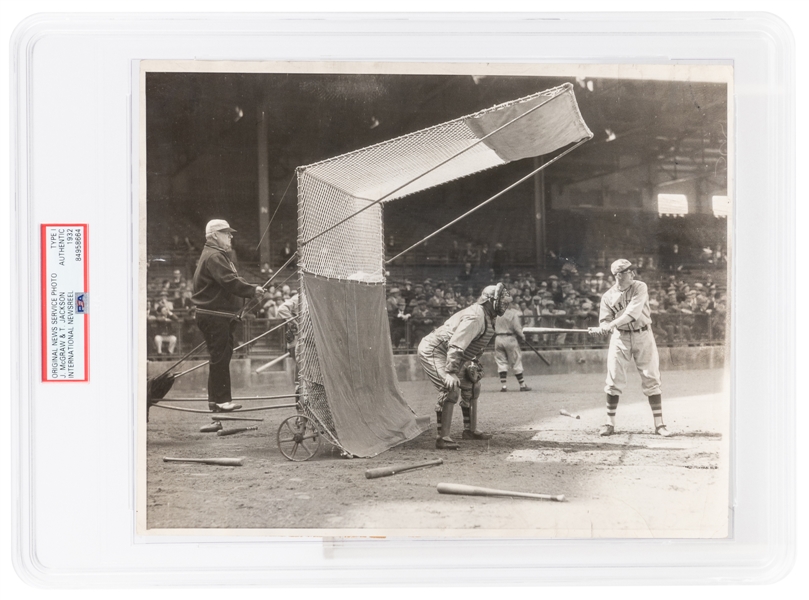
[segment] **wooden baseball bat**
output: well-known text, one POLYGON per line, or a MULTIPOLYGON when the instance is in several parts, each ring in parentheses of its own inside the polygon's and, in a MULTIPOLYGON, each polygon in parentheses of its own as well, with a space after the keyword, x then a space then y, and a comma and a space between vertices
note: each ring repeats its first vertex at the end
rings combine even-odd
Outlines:
POLYGON ((210 417, 212 421, 263 421, 263 418, 255 418, 243 417, 231 416, 221 413, 216 413, 210 417))
POLYGON ((243 427, 245 428, 224 429, 217 432, 217 436, 227 436, 258 429, 258 427, 243 427))
POLYGON ((577 419, 580 419, 580 415, 576 414, 572 414, 567 411, 568 410, 562 409, 561 408, 560 413, 561 415, 566 416, 577 419))
POLYGON ((537 350, 534 346, 530 344, 526 338, 525 340, 524 340, 526 344, 546 365, 551 366, 551 364, 548 359, 537 350))
MULTIPOLYGON (((191 413, 212 414, 216 415, 224 413, 215 413, 208 409, 195 409, 156 403, 151 405, 151 407, 155 407, 178 411, 191 413)), ((258 406, 260 407, 243 408, 232 411, 228 411, 228 414, 248 412, 286 408, 296 408, 297 404, 278 404, 280 405, 258 406)))
POLYGON ((559 328, 533 327, 523 327, 523 333, 525 334, 562 333, 588 333, 588 329, 559 328))
MULTIPOLYGON (((292 393, 294 394, 287 394, 267 396, 232 397, 231 401, 236 402, 247 401, 268 400, 290 398, 295 398, 300 395, 292 393)), ((165 398, 156 401, 185 402, 207 402, 207 397, 177 397, 165 398)))
POLYGON ((531 498, 558 501, 565 501, 564 495, 537 494, 535 493, 519 492, 481 487, 462 484, 448 483, 439 483, 437 486, 437 492, 445 494, 483 496, 531 498))
POLYGON ((377 478, 395 475, 401 473, 418 469, 436 466, 443 464, 443 459, 437 459, 421 463, 411 464, 398 464, 385 467, 372 468, 365 471, 365 475, 367 479, 377 478))
POLYGON ((205 464, 223 466, 243 466, 244 457, 232 458, 181 458, 163 457, 164 462, 200 463, 205 464))
POLYGON ((290 353, 286 353, 270 361, 259 367, 255 371, 255 373, 260 373, 287 358, 290 356, 290 353))

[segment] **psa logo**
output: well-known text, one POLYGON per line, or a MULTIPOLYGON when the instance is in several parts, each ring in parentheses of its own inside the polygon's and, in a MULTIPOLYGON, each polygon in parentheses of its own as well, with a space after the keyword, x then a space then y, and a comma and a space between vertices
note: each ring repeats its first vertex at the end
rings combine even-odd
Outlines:
POLYGON ((85 293, 75 293, 76 313, 79 314, 86 314, 88 309, 87 300, 88 302, 88 295, 85 293))

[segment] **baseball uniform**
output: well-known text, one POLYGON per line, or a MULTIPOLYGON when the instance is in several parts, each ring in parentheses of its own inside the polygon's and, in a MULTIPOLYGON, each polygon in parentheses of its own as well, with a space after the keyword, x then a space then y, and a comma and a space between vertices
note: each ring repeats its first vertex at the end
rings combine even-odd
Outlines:
POLYGON ((611 333, 607 359, 607 369, 606 386, 608 423, 601 428, 600 435, 607 436, 614 434, 615 418, 620 396, 626 384, 626 370, 633 360, 641 377, 643 393, 647 396, 653 414, 656 433, 662 436, 670 435, 663 422, 658 350, 651 327, 651 313, 647 285, 643 282, 634 280, 634 267, 628 260, 618 259, 610 267, 617 282, 605 292, 601 299, 599 317, 600 326, 596 331, 611 333))

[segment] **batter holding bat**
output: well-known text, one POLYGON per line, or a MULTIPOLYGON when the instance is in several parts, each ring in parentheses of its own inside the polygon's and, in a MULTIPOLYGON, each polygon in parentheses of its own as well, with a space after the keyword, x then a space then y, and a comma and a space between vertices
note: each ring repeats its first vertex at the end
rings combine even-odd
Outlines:
POLYGON ((477 361, 495 333, 495 318, 504 314, 510 299, 502 283, 485 287, 476 303, 454 314, 441 326, 422 339, 417 351, 426 374, 438 390, 438 401, 435 409, 437 417, 437 432, 436 449, 456 449, 460 446, 449 436, 454 408, 460 397, 464 420, 463 439, 480 440, 491 439, 491 435, 477 430, 477 411, 482 369, 477 361))
POLYGON ((607 411, 608 421, 600 430, 600 436, 611 436, 615 431, 615 416, 620 396, 626 384, 626 370, 633 360, 641 377, 643 394, 647 396, 654 418, 655 433, 668 438, 671 434, 664 425, 662 413, 661 382, 659 368, 659 354, 651 327, 651 316, 647 286, 644 282, 635 280, 635 268, 627 259, 619 259, 611 264, 611 271, 616 279, 616 284, 607 290, 601 298, 599 320, 600 326, 587 329, 591 335, 611 334, 607 360, 607 373, 605 391, 607 395, 607 411))

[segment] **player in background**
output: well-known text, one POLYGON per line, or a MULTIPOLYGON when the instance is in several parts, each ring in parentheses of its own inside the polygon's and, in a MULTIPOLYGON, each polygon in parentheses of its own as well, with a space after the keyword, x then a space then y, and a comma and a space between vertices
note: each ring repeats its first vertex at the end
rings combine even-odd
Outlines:
POLYGON ((502 316, 497 317, 495 323, 495 350, 494 354, 501 385, 501 392, 507 392, 507 374, 510 365, 519 384, 520 391, 530 391, 523 378, 523 368, 520 344, 525 342, 521 319, 522 315, 521 311, 510 305, 502 316))
POLYGON ((588 333, 595 335, 611 334, 608 353, 606 385, 608 422, 600 429, 600 436, 611 436, 615 430, 615 418, 618 402, 626 383, 626 370, 633 359, 641 377, 643 393, 647 396, 654 418, 655 434, 667 437, 671 435, 663 421, 658 349, 651 327, 651 314, 647 286, 644 282, 635 280, 635 268, 627 259, 619 259, 611 264, 611 271, 617 282, 603 293, 601 300, 599 318, 600 326, 589 328, 588 333))
POLYGON ((208 407, 214 412, 231 411, 241 407, 232 402, 230 370, 230 362, 233 351, 238 312, 244 307, 242 298, 263 297, 264 288, 251 284, 239 276, 229 256, 234 229, 224 220, 216 219, 209 222, 206 227, 206 241, 194 275, 192 301, 195 306, 195 317, 197 325, 204 337, 210 357, 208 384, 208 407))
POLYGON ((496 317, 504 314, 510 299, 502 283, 485 287, 476 303, 455 313, 441 326, 423 338, 418 349, 419 357, 426 374, 438 390, 438 401, 435 408, 437 417, 437 430, 436 449, 456 449, 460 446, 449 437, 454 406, 462 395, 461 405, 464 416, 463 439, 483 440, 491 439, 491 435, 477 430, 478 400, 482 370, 477 362, 494 334, 496 317))
POLYGON ((289 321, 286 326, 285 331, 285 338, 287 351, 294 362, 294 380, 296 387, 296 394, 298 389, 298 364, 296 354, 296 349, 298 337, 298 319, 300 312, 300 296, 297 290, 292 290, 292 297, 283 302, 277 309, 277 318, 289 321))
POLYGON ((277 318, 287 321, 294 319, 287 324, 285 335, 285 340, 287 345, 287 349, 293 359, 295 358, 295 352, 298 330, 298 324, 297 320, 300 313, 300 297, 296 289, 293 291, 292 297, 284 301, 277 309, 277 318))

